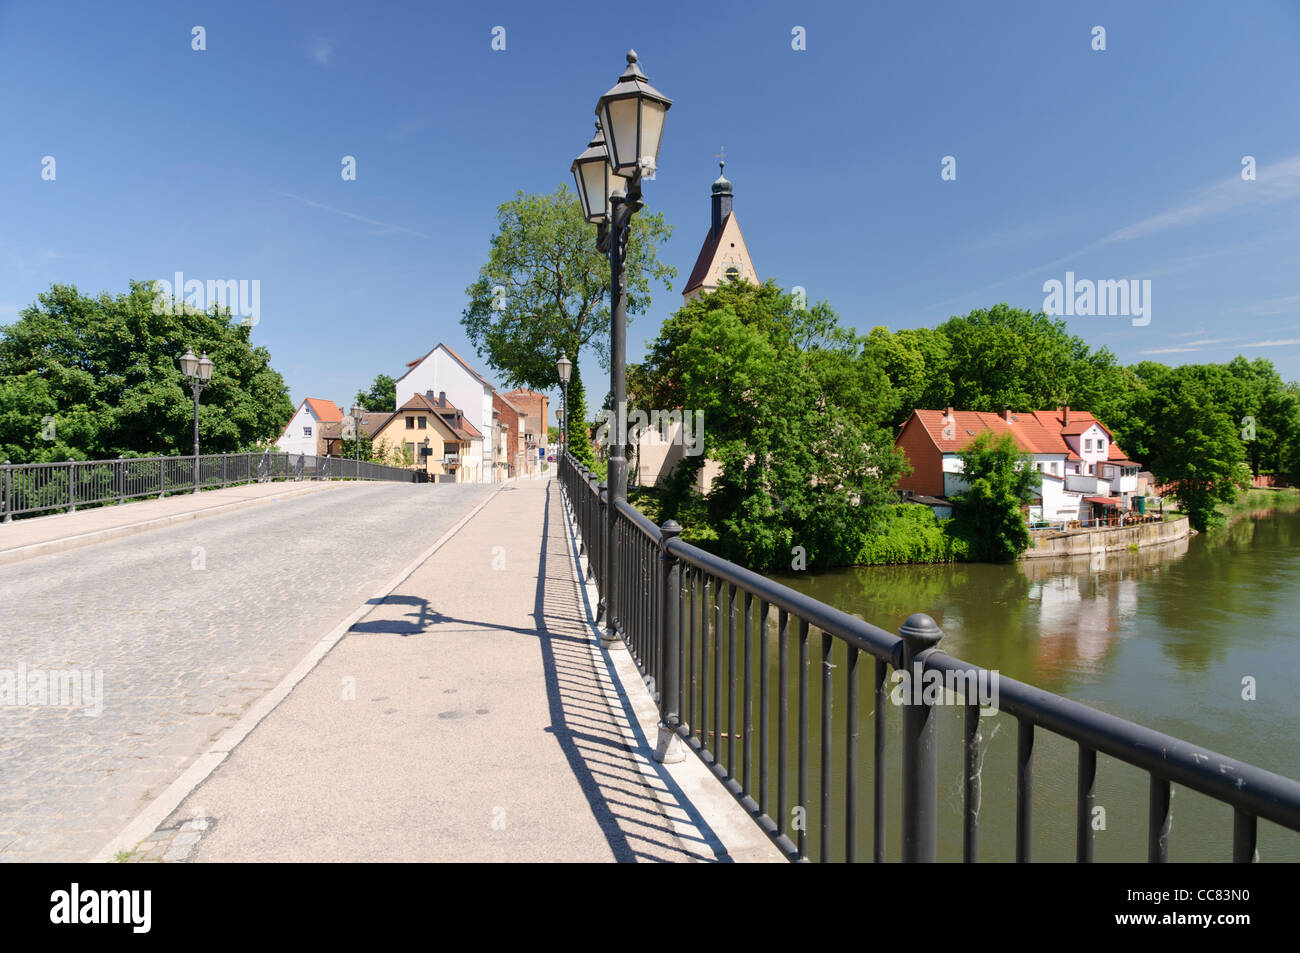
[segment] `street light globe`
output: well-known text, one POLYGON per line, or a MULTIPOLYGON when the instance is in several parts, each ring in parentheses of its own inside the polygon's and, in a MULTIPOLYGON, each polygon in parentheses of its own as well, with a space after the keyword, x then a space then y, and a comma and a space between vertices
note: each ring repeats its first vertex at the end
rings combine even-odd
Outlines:
POLYGON ((561 384, 567 384, 570 380, 572 368, 572 362, 568 359, 566 353, 562 353, 556 364, 557 373, 561 384))
POLYGON ((637 65, 637 53, 633 49, 627 53, 627 67, 617 83, 599 99, 596 110, 604 135, 612 171, 618 175, 630 177, 645 171, 652 172, 657 165, 666 114, 673 102, 648 83, 647 78, 637 65))
POLYGON ((198 379, 205 382, 210 379, 215 365, 213 361, 204 352, 197 363, 197 371, 198 379))
POLYGON ((187 349, 186 353, 179 358, 181 368, 185 376, 192 379, 196 377, 199 358, 193 354, 192 349, 187 349))
POLYGON ((366 412, 364 408, 359 405, 353 405, 350 412, 350 416, 359 422, 360 422, 366 412))

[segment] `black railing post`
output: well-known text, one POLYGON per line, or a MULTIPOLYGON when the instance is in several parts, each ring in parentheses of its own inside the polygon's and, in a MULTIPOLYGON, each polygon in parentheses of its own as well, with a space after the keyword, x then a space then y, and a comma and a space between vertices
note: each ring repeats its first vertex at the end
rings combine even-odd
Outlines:
POLYGON ((68 468, 69 486, 68 490, 69 512, 75 512, 76 508, 75 483, 75 465, 71 459, 68 460, 68 468))
POLYGON ((613 630, 611 590, 609 549, 613 542, 607 517, 607 510, 609 506, 607 483, 601 481, 597 486, 599 509, 600 558, 597 573, 597 582, 599 595, 598 620, 603 616, 606 627, 601 636, 602 646, 609 648, 615 643, 618 634, 613 630))
POLYGON ((10 467, 10 461, 6 460, 4 465, 5 469, 4 474, 4 510, 2 522, 7 523, 12 521, 12 511, 13 507, 12 498, 12 475, 10 467))
POLYGON ((126 464, 124 460, 119 457, 117 463, 117 478, 119 503, 125 503, 126 469, 126 464))
POLYGON ((919 612, 910 616, 898 632, 902 639, 901 666, 903 677, 901 812, 902 861, 907 862, 934 862, 937 858, 937 722, 931 707, 925 703, 922 677, 925 654, 939 643, 943 633, 931 617, 919 612))
POLYGON ((680 627, 681 569, 680 560, 668 549, 668 543, 681 535, 681 525, 670 519, 662 524, 659 550, 661 591, 659 620, 661 628, 656 682, 660 689, 659 696, 660 721, 658 728, 658 741, 654 756, 660 763, 677 763, 685 758, 685 750, 675 729, 680 722, 680 627))

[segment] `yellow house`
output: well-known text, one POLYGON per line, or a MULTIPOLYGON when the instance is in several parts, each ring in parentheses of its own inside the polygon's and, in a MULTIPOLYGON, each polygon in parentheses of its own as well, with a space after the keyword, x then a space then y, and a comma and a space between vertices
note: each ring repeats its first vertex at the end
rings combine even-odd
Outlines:
POLYGON ((372 442, 377 455, 406 456, 413 468, 425 470, 433 479, 442 482, 463 482, 470 476, 462 463, 469 454, 472 436, 465 428, 459 411, 449 404, 439 404, 422 394, 414 394, 373 433, 372 442))

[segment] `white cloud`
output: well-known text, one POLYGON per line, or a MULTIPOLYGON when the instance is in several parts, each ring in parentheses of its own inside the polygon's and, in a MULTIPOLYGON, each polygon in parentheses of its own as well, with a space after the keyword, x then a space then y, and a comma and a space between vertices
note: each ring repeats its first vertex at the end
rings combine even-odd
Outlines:
POLYGON ((1300 344, 1300 338, 1292 338, 1288 339, 1276 339, 1251 342, 1241 346, 1245 348, 1254 347, 1275 347, 1290 346, 1300 344))

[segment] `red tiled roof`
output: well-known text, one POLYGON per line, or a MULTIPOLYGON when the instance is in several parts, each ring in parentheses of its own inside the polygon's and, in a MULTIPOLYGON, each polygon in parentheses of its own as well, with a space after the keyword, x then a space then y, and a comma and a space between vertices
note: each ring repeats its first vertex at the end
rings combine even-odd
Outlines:
POLYGON ((317 418, 323 421, 341 421, 343 415, 339 408, 330 401, 314 398, 306 398, 305 402, 310 408, 317 418))
MULTIPOLYGON (((1022 451, 1033 454, 1064 454, 1067 460, 1076 461, 1081 459, 1063 437, 1082 433, 1095 424, 1110 436, 1110 432, 1088 412, 1069 410, 1070 424, 1065 424, 1063 410, 1037 411, 1025 413, 1011 413, 1009 422, 1002 414, 953 410, 949 437, 944 436, 946 412, 941 410, 918 410, 913 413, 942 453, 952 453, 963 450, 980 432, 1009 433, 1022 451)), ((1112 440, 1109 451, 1110 461, 1138 465, 1116 448, 1112 440)))
POLYGON ((1118 506, 1122 505, 1122 499, 1109 497, 1086 497, 1084 502, 1087 502, 1109 506, 1118 506))

